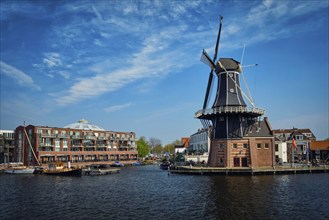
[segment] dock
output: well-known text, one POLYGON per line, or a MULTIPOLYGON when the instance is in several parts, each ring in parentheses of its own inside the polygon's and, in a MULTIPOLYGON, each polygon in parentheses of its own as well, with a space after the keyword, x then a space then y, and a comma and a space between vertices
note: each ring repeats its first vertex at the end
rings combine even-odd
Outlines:
POLYGON ((283 166, 270 167, 252 168, 248 167, 244 168, 238 167, 240 168, 232 168, 210 167, 202 167, 194 166, 196 167, 184 166, 180 166, 174 167, 167 171, 173 174, 178 174, 201 175, 265 175, 296 174, 327 173, 329 169, 329 165, 322 165, 318 167, 298 166, 293 167, 283 166))

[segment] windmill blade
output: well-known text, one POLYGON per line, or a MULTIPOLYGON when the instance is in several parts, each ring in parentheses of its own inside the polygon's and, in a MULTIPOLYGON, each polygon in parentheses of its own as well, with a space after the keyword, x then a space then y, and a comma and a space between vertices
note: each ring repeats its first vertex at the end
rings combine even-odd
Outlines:
POLYGON ((203 109, 206 109, 209 101, 209 97, 210 92, 213 82, 213 71, 215 67, 215 62, 217 57, 219 42, 220 42, 220 38, 222 26, 222 22, 223 18, 224 17, 220 16, 220 24, 217 37, 216 43, 214 57, 212 61, 209 56, 206 52, 207 51, 203 50, 201 58, 201 61, 207 64, 211 69, 209 76, 207 88, 204 101, 203 109))
POLYGON ((206 64, 213 70, 215 68, 215 64, 214 63, 209 56, 205 50, 203 50, 202 53, 200 61, 206 64))
POLYGON ((223 18, 224 17, 220 16, 220 24, 217 38, 216 43, 214 58, 213 59, 213 63, 215 63, 217 57, 219 42, 220 42, 220 38, 222 26, 222 22, 223 18))
POLYGON ((213 69, 212 69, 209 75, 208 81, 207 88, 204 101, 203 108, 204 109, 206 109, 209 101, 209 93, 210 93, 213 81, 213 69))

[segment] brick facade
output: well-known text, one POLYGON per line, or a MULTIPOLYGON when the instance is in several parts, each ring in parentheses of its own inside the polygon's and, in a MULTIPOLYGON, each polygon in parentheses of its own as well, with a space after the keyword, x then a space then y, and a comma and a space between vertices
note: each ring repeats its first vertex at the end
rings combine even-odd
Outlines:
POLYGON ((137 161, 137 154, 136 136, 134 132, 124 132, 102 131, 85 130, 77 129, 48 127, 30 125, 24 128, 29 139, 26 137, 23 126, 17 127, 15 131, 15 161, 22 162, 27 165, 38 165, 38 161, 42 164, 46 164, 55 161, 61 161, 65 162, 69 161, 73 163, 100 162, 112 162, 119 161, 123 163, 132 163, 137 161), (33 151, 31 149, 29 142, 30 140, 33 151))

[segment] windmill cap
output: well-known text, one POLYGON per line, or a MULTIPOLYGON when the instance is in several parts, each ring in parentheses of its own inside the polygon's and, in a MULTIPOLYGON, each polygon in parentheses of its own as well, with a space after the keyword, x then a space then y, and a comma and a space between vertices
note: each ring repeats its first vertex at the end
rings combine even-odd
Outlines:
POLYGON ((237 61, 232 58, 220 58, 217 63, 216 65, 216 69, 215 69, 217 73, 219 73, 227 71, 235 71, 241 73, 241 67, 240 62, 237 61))

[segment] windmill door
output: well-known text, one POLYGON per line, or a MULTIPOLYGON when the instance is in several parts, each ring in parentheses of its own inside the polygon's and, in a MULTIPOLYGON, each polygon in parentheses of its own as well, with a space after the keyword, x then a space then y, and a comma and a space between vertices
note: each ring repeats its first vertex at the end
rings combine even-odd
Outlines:
POLYGON ((240 167, 240 158, 234 158, 234 167, 240 167))
POLYGON ((242 167, 248 167, 248 158, 242 158, 242 167))

